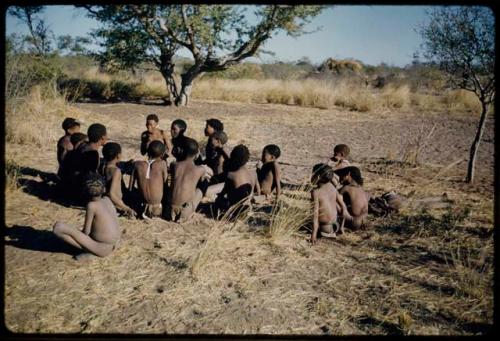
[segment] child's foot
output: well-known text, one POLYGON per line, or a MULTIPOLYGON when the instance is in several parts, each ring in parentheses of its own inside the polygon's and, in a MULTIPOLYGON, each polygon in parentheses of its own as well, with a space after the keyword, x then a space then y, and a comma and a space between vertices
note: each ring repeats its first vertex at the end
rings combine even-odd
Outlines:
POLYGON ((82 253, 80 254, 79 254, 74 257, 77 261, 82 262, 91 260, 96 258, 98 257, 91 253, 82 253))

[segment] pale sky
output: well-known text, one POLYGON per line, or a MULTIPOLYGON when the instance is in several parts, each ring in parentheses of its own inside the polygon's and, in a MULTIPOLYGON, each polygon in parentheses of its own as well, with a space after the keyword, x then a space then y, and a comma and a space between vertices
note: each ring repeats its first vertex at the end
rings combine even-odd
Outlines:
MULTIPOLYGON (((420 43, 420 37, 415 31, 416 27, 425 21, 425 11, 434 8, 430 6, 392 6, 340 5, 327 8, 305 28, 311 31, 317 27, 323 27, 320 31, 304 35, 298 38, 289 37, 281 33, 272 38, 264 45, 264 49, 275 52, 275 57, 263 55, 261 60, 266 62, 275 60, 286 61, 295 61, 306 55, 313 63, 320 63, 327 58, 350 58, 357 59, 366 64, 377 65, 384 62, 390 65, 403 66, 411 62, 413 53, 417 50, 420 43)), ((63 6, 54 5, 48 6, 42 15, 56 36, 60 35, 85 36, 93 29, 98 27, 98 22, 85 16, 85 11, 71 6, 63 6)), ((27 26, 7 14, 6 23, 6 34, 27 32, 27 26)), ((185 51, 182 56, 189 56, 185 51)))

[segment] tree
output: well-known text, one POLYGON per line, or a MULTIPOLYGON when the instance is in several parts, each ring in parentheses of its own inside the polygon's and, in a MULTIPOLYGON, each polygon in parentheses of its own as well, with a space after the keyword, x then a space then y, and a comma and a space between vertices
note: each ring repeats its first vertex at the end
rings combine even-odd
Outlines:
POLYGON ((173 102, 177 105, 187 105, 194 80, 207 72, 222 71, 249 57, 262 53, 262 45, 278 31, 283 31, 292 36, 298 36, 305 33, 304 26, 320 13, 323 7, 319 6, 289 6, 279 5, 255 6, 256 24, 250 25, 246 18, 247 6, 219 5, 108 5, 104 6, 84 6, 88 11, 89 15, 103 23, 103 27, 94 32, 94 36, 101 39, 101 45, 104 51, 98 55, 102 63, 110 64, 118 68, 132 68, 145 62, 153 64, 161 73, 165 79, 169 93, 169 102, 173 102), (173 56, 182 48, 188 49, 194 61, 193 65, 180 75, 180 85, 176 81, 173 56))
POLYGON ((57 37, 57 47, 60 52, 65 52, 71 55, 83 55, 89 53, 85 46, 91 43, 90 38, 78 36, 74 38, 70 35, 62 35, 57 37))
POLYGON ((53 34, 43 19, 38 18, 37 15, 42 13, 44 10, 44 6, 13 6, 9 8, 8 13, 27 25, 30 33, 26 40, 28 42, 32 45, 36 54, 41 55, 47 55, 51 50, 51 39, 53 38, 53 34))
POLYGON ((439 9, 429 13, 429 23, 421 26, 419 31, 423 39, 422 49, 426 58, 437 66, 447 74, 447 80, 451 86, 473 92, 481 102, 481 114, 476 134, 470 149, 467 173, 465 181, 471 183, 474 179, 474 174, 476 155, 483 133, 487 114, 495 96, 495 77, 494 72, 495 56, 494 17, 492 11, 488 7, 469 6, 465 7, 448 7, 439 9))

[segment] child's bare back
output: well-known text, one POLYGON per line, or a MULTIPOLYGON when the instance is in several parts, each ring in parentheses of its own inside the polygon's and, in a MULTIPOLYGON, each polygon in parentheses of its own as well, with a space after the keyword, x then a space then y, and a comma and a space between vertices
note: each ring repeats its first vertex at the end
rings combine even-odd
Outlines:
POLYGON ((368 204, 367 195, 361 186, 357 185, 353 185, 349 184, 342 187, 340 193, 343 197, 345 203, 352 217, 352 221, 349 222, 349 225, 354 228, 358 228, 362 226, 368 213, 368 204))
POLYGON ((93 219, 89 236, 93 239, 99 242, 115 245, 119 241, 121 234, 117 217, 117 212, 114 205, 108 197, 105 196, 96 201, 90 201, 87 206, 87 214, 93 214, 93 219))
POLYGON ((207 170, 201 166, 197 166, 189 159, 171 164, 173 168, 172 205, 181 205, 188 202, 192 202, 195 196, 196 188, 198 182, 207 170))
POLYGON ((163 187, 168 175, 167 165, 164 160, 159 159, 149 163, 146 161, 137 161, 135 164, 135 173, 140 191, 143 196, 145 201, 149 204, 157 205, 161 203, 163 196, 163 187), (148 167, 149 169, 149 175, 148 172, 148 167))

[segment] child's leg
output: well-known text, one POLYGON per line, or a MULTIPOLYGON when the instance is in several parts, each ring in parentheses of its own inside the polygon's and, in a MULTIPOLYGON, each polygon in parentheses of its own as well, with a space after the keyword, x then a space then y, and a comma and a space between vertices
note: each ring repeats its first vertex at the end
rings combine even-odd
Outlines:
POLYGON ((84 249, 100 257, 104 257, 110 254, 113 249, 113 245, 104 243, 98 242, 94 240, 87 235, 80 231, 75 227, 61 222, 57 222, 54 226, 53 231, 56 235, 65 241, 74 246, 80 249, 84 249))

